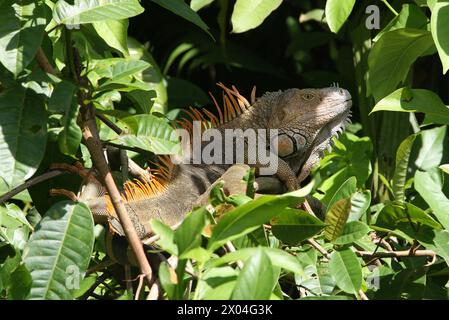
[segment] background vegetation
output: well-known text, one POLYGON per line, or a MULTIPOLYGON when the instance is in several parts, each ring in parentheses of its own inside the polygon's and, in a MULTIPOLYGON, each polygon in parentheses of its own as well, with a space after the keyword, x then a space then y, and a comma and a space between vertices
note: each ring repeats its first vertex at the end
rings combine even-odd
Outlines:
POLYGON ((49 171, 50 164, 82 162, 87 169, 92 166, 91 150, 81 141, 87 113, 93 108, 126 132, 119 135, 97 119, 101 141, 128 149, 128 155, 145 167, 155 154, 163 154, 178 144, 168 121, 183 116, 178 111, 189 106, 209 108, 212 103, 206 92, 219 96, 217 81, 236 86, 247 97, 255 84, 259 95, 266 91, 298 87, 325 87, 337 82, 353 95, 353 121, 311 175, 313 182, 295 193, 252 199, 246 196, 224 197, 217 187, 210 199, 218 213, 225 205, 234 207, 209 231, 215 221, 204 207, 192 212, 176 231, 154 220, 153 229, 160 237, 156 244, 165 252, 178 258, 176 268, 166 261, 153 271, 153 279, 158 279, 152 290, 138 285, 139 268, 112 263, 106 252, 104 227, 94 224, 88 206, 60 196, 49 197, 50 189, 78 190, 81 180, 73 175, 59 176, 28 187, 12 198, 3 197, 0 209, 0 297, 6 299, 130 299, 135 298, 202 299, 448 299, 449 250, 448 149, 447 136, 449 88, 449 1, 437 0, 394 1, 228 0, 102 0, 56 1, 0 0, 0 196, 49 171), (311 193, 328 207, 322 221, 303 211, 289 208, 311 193))

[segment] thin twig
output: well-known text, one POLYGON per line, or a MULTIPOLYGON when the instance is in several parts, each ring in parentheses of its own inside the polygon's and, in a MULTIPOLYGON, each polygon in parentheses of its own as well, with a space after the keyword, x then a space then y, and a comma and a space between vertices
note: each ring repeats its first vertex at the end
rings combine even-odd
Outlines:
POLYGON ((21 185, 18 186, 0 197, 0 204, 1 204, 10 199, 16 195, 30 187, 39 183, 53 178, 63 174, 66 174, 68 172, 61 170, 51 170, 39 176, 32 178, 21 185))
POLYGON ((378 258, 384 258, 405 257, 409 258, 414 257, 426 257, 424 256, 432 257, 436 255, 435 251, 429 250, 417 250, 413 252, 410 252, 410 250, 404 250, 402 251, 395 251, 375 252, 375 253, 368 251, 355 251, 356 254, 361 257, 378 258))
POLYGON ((102 121, 104 123, 116 133, 120 135, 121 134, 123 133, 123 130, 110 120, 104 115, 99 113, 96 113, 96 117, 102 121))

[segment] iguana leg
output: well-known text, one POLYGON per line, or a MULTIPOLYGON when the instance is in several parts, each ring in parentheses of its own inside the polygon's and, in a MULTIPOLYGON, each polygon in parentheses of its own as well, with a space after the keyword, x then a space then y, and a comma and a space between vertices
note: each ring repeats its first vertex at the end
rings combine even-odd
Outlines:
POLYGON ((223 188, 226 194, 246 194, 246 183, 243 179, 246 174, 250 168, 248 165, 242 164, 237 164, 232 166, 216 181, 201 195, 195 203, 195 206, 200 206, 208 204, 209 195, 211 190, 221 181, 225 182, 223 188))
POLYGON ((276 175, 277 175, 282 182, 284 182, 288 190, 289 191, 293 191, 299 189, 299 184, 295 174, 289 164, 283 160, 279 158, 278 161, 278 167, 276 175))

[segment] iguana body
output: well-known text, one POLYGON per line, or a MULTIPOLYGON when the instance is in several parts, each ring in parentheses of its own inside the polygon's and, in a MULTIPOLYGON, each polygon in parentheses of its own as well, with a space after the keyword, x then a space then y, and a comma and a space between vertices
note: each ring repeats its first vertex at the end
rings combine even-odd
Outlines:
MULTIPOLYGON (((334 87, 319 89, 291 89, 284 91, 268 92, 251 104, 239 94, 235 87, 231 90, 221 85, 224 90, 224 106, 222 110, 215 101, 219 115, 218 117, 207 111, 200 113, 196 108, 189 111, 192 119, 202 120, 206 127, 207 122, 222 132, 226 129, 279 129, 278 141, 279 164, 276 176, 287 185, 288 189, 294 189, 309 173, 313 165, 318 162, 324 150, 329 147, 332 137, 344 128, 350 114, 351 96, 346 90, 334 87)), ((141 239, 150 231, 149 222, 151 218, 159 219, 171 226, 182 220, 185 214, 190 211, 197 200, 231 165, 219 164, 186 164, 172 165, 166 161, 150 181, 144 182, 126 183, 123 195, 126 207, 141 239)), ((114 210, 107 195, 99 198, 89 199, 80 199, 87 201, 97 220, 109 221, 115 230, 119 229, 114 210)), ((179 122, 185 127, 189 128, 191 122, 186 120, 179 122)), ((257 152, 250 145, 248 152, 257 152)))

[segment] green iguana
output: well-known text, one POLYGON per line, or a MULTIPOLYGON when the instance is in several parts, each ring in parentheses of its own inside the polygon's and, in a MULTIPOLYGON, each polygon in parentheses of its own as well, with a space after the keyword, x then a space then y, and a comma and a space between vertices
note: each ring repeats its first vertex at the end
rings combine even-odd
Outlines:
MULTIPOLYGON (((349 120, 351 103, 351 96, 347 90, 336 87, 317 89, 289 89, 284 91, 268 92, 256 100, 253 89, 251 105, 234 87, 230 89, 219 83, 223 90, 223 107, 219 107, 218 103, 213 99, 218 112, 218 117, 207 110, 202 111, 192 108, 187 111, 191 119, 178 122, 183 128, 192 129, 192 120, 200 120, 204 130, 211 126, 218 129, 222 132, 226 129, 278 129, 277 139, 278 165, 276 175, 290 190, 295 189, 309 174, 311 169, 319 160, 325 150, 331 147, 331 138, 342 131, 349 120)), ((189 212, 202 194, 231 167, 231 164, 184 164, 174 165, 163 156, 160 168, 153 173, 148 181, 125 182, 123 196, 126 208, 135 226, 139 236, 143 239, 150 231, 149 222, 151 218, 157 218, 170 225, 174 225, 183 219, 184 215, 189 212)), ((87 202, 97 221, 108 222, 112 229, 120 233, 120 226, 109 198, 98 183, 89 183, 79 200, 87 202)), ((257 152, 250 145, 247 152, 257 152)), ((262 167, 258 162, 251 166, 262 167)))

